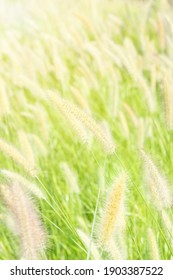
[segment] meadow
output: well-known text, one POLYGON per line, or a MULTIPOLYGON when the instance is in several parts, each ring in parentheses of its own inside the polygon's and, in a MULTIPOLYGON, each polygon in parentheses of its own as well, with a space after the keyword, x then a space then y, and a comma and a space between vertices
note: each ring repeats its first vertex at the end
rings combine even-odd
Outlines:
POLYGON ((135 0, 29 0, 1 0, 0 5, 0 260, 20 259, 75 260, 84 259, 123 259, 132 260, 163 259, 168 260, 173 258, 173 91, 172 83, 173 71, 173 9, 170 1, 162 0, 139 1, 135 0))

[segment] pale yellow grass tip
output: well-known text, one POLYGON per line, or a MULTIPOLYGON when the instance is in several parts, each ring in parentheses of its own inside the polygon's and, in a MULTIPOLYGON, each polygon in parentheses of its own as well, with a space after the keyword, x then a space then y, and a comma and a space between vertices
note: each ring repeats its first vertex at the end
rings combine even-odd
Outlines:
POLYGON ((124 203, 124 197, 126 185, 126 176, 123 172, 118 178, 114 184, 114 186, 108 197, 105 209, 100 224, 98 237, 100 245, 106 247, 109 243, 113 236, 118 226, 119 216, 120 212, 122 208, 122 204, 124 203))
POLYGON ((148 230, 148 242, 150 254, 151 259, 154 260, 160 260, 160 255, 158 246, 156 236, 154 232, 150 227, 148 230))

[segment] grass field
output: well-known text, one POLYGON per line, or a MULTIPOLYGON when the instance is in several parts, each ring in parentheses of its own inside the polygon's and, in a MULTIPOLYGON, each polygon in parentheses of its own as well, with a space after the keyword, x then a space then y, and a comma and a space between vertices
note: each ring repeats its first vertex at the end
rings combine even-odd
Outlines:
POLYGON ((173 11, 170 3, 165 0, 142 1, 124 0, 55 0, 19 1, 1 0, 0 5, 0 260, 15 259, 130 259, 171 259, 173 255, 173 91, 172 85, 173 69, 173 11))

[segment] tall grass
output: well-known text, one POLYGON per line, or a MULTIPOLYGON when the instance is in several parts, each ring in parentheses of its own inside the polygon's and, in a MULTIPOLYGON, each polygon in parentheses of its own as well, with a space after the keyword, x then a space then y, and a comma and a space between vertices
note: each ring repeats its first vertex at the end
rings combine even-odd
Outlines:
POLYGON ((51 1, 1 0, 0 5, 0 183, 1 188, 0 203, 0 259, 36 259, 40 258, 55 259, 171 259, 173 255, 172 228, 173 178, 173 120, 172 105, 173 95, 171 79, 173 73, 172 60, 173 37, 172 8, 167 0, 146 1, 128 0, 99 1, 77 0, 51 1), (127 182, 123 174, 127 174, 127 182))

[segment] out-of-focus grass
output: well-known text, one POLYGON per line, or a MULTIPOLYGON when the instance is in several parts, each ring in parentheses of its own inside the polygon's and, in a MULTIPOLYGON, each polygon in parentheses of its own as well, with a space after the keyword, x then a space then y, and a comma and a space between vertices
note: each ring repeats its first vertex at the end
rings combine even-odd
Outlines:
MULTIPOLYGON (((164 117, 173 109, 171 105, 173 92, 171 87, 173 70, 172 63, 173 32, 172 9, 166 1, 89 1, 85 0, 71 1, 26 1, 2 1, 0 16, 0 137, 20 150, 22 146, 17 137, 20 129, 26 133, 33 149, 39 171, 38 177, 32 179, 47 196, 47 201, 35 198, 35 203, 39 206, 43 222, 47 232, 47 242, 46 259, 86 259, 88 250, 77 233, 78 228, 90 236, 101 177, 106 181, 102 187, 94 233, 95 238, 106 195, 118 174, 124 169, 128 174, 128 181, 126 195, 126 242, 128 259, 150 259, 150 250, 146 231, 151 227, 154 231, 162 259, 171 259, 173 250, 171 241, 160 215, 147 198, 140 150, 143 149, 154 158, 159 168, 168 179, 171 188, 173 180, 172 164, 173 116, 170 122, 164 117), (113 155, 107 155, 92 134, 89 145, 82 143, 66 119, 45 97, 46 90, 51 90, 74 103, 89 114, 109 131, 117 149, 113 155), (77 177, 80 193, 75 193, 62 170, 61 162, 66 162, 77 177), (164 86, 165 80, 169 86, 166 93, 164 86)), ((5 224, 6 211, 3 202, 0 206, 0 259, 12 259, 21 258, 18 249, 19 240, 5 224)), ((6 155, 0 152, 0 169, 6 169, 17 172, 29 179, 29 175, 6 155)), ((172 220, 172 208, 166 209, 172 220)))

